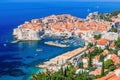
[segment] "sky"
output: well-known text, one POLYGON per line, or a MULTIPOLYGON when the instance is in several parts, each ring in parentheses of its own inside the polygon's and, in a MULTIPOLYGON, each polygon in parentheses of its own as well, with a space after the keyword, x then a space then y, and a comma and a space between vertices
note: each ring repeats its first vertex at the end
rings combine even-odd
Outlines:
POLYGON ((97 2, 95 1, 102 2, 115 2, 119 1, 120 3, 120 0, 0 0, 0 2, 49 2, 53 1, 51 2, 56 1, 54 2, 59 1, 75 1, 73 2, 78 1, 79 1, 82 2, 80 1, 85 2, 97 2))

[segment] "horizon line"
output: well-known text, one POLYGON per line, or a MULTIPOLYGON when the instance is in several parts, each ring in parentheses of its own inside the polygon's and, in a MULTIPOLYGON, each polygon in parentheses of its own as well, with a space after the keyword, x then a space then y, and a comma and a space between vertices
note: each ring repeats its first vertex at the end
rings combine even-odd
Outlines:
POLYGON ((54 2, 120 2, 120 1, 116 0, 118 1, 107 1, 109 0, 105 1, 66 1, 60 0, 62 1, 1 1, 0 3, 26 3, 24 2, 28 3, 32 3, 30 2, 34 3, 38 3, 49 2, 49 3, 54 2))

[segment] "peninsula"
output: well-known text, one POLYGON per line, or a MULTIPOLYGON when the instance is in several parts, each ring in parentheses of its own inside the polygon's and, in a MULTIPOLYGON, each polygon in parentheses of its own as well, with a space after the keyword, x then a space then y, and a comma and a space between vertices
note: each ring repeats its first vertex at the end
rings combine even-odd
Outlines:
MULTIPOLYGON (((38 19, 34 19, 30 21, 26 22, 18 27, 19 28, 14 29, 13 34, 17 40, 40 40, 46 36, 51 37, 57 36, 58 37, 65 38, 78 37, 82 38, 85 42, 85 46, 83 48, 79 48, 72 51, 70 51, 58 56, 36 66, 38 67, 46 69, 46 71, 45 72, 41 72, 37 74, 33 75, 31 79, 34 80, 40 79, 41 80, 52 80, 50 79, 57 80, 114 80, 120 80, 120 33, 120 11, 114 11, 110 13, 102 14, 97 12, 91 13, 84 19, 75 17, 68 14, 58 15, 54 15, 43 18, 38 19)), ((55 45, 57 44, 49 43, 45 43, 51 45, 55 45)), ((62 46, 64 45, 60 45, 58 46, 62 46)))
MULTIPOLYGON (((113 27, 111 26, 114 26, 115 25, 118 19, 114 15, 110 20, 107 15, 98 13, 99 12, 93 12, 95 13, 91 13, 85 18, 87 19, 78 18, 74 16, 72 16, 68 14, 57 15, 53 15, 46 17, 38 19, 34 19, 30 21, 26 21, 25 23, 18 26, 18 28, 15 28, 13 32, 14 37, 19 40, 40 40, 45 36, 57 36, 62 38, 79 37, 83 39, 87 42, 88 41, 92 41, 95 34, 99 34, 99 33, 103 35, 115 35, 117 34, 107 32, 113 27)), ((119 14, 118 17, 120 17, 119 14)), ((111 39, 110 36, 109 38, 111 39)), ((103 36, 105 37, 107 36, 103 36)))

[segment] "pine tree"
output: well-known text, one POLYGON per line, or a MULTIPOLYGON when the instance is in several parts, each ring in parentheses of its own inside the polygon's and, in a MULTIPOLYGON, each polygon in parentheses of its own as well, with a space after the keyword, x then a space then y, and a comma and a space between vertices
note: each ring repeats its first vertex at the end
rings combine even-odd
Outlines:
POLYGON ((78 66, 80 67, 78 68, 83 68, 83 63, 81 58, 78 66))
POLYGON ((64 73, 64 77, 67 77, 67 70, 65 68, 64 73))
POLYGON ((104 57, 105 56, 101 55, 102 60, 102 64, 101 75, 102 77, 104 74, 104 57))
POLYGON ((92 67, 92 59, 90 51, 88 54, 89 56, 88 64, 88 68, 92 67))

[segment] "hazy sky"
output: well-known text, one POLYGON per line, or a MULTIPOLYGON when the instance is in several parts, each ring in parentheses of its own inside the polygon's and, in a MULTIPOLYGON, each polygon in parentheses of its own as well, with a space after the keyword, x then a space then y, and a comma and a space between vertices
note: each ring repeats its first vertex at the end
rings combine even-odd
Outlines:
POLYGON ((50 1, 48 2, 53 1, 51 2, 56 1, 85 1, 89 2, 87 1, 91 2, 96 1, 101 1, 99 2, 103 1, 101 2, 107 2, 105 1, 112 2, 110 1, 114 2, 119 1, 120 3, 120 0, 0 0, 0 2, 44 2, 48 1, 46 2, 50 1))

